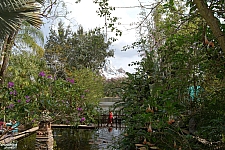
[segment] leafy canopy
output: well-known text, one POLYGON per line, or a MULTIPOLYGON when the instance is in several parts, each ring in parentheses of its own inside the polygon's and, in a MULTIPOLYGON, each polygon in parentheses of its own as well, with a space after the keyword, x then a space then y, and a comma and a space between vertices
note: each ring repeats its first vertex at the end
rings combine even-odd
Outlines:
POLYGON ((85 32, 81 26, 80 26, 76 32, 72 31, 69 26, 65 29, 62 22, 59 22, 57 30, 51 29, 50 32, 49 37, 45 45, 45 55, 46 59, 50 64, 54 61, 58 61, 66 66, 71 69, 74 68, 78 69, 87 68, 96 71, 103 67, 106 58, 108 57, 112 57, 114 54, 113 50, 108 50, 109 47, 111 43, 110 41, 105 42, 105 39, 104 34, 102 34, 100 29, 98 28, 85 32))

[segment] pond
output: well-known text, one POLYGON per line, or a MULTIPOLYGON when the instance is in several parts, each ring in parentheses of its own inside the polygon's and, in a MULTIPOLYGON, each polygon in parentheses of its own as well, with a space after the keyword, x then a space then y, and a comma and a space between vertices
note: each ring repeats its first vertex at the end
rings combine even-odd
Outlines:
MULTIPOLYGON (((53 150, 103 150, 107 150, 113 144, 115 144, 118 137, 123 131, 122 129, 118 129, 109 127, 111 128, 101 128, 93 130, 94 129, 80 129, 60 128, 53 128, 54 147, 53 150)), ((26 137, 18 141, 17 148, 16 150, 34 150, 35 148, 35 144, 36 134, 33 134, 28 137, 26 137)))

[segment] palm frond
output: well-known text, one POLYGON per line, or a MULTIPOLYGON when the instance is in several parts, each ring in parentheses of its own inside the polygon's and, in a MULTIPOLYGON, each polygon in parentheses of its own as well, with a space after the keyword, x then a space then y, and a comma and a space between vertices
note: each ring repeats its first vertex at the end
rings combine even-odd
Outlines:
POLYGON ((32 49, 33 53, 34 53, 38 56, 43 56, 44 52, 43 46, 44 42, 44 37, 43 33, 39 30, 35 28, 28 23, 27 22, 23 22, 21 29, 18 34, 15 41, 16 45, 18 44, 16 43, 20 43, 30 49, 32 49))
POLYGON ((0 38, 4 38, 6 35, 16 31, 20 28, 21 23, 24 21, 26 21, 33 26, 39 29, 42 24, 42 22, 40 14, 41 5, 39 4, 44 1, 42 0, 1 0, 0 3, 0 38))

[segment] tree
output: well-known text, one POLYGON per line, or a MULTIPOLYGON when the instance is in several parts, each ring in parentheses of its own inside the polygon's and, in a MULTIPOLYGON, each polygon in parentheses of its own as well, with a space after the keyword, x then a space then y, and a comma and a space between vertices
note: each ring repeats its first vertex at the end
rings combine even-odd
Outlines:
POLYGON ((223 28, 221 28, 222 25, 219 20, 220 18, 224 19, 223 14, 225 10, 224 9, 224 3, 221 1, 207 1, 209 2, 202 0, 193 0, 193 2, 196 6, 200 14, 205 20, 207 24, 211 29, 216 40, 218 40, 218 42, 224 53, 225 53, 225 38, 223 28))
POLYGON ((11 50, 14 44, 15 38, 17 35, 22 23, 25 21, 32 25, 33 26, 39 28, 42 23, 41 19, 40 18, 40 7, 37 5, 40 4, 44 1, 42 0, 36 0, 38 1, 28 0, 24 1, 18 0, 14 0, 9 3, 7 0, 3 0, 0 2, 1 10, 1 16, 2 20, 0 24, 1 30, 0 35, 1 33, 1 39, 3 42, 1 53, 2 59, 0 74, 0 84, 3 84, 4 80, 5 72, 6 71, 9 59, 9 56, 11 52, 11 50))
POLYGON ((85 69, 81 69, 73 71, 70 75, 75 77, 75 82, 81 87, 85 88, 85 97, 86 105, 91 104, 95 105, 98 104, 99 100, 103 97, 104 97, 103 93, 103 89, 104 83, 103 77, 102 77, 99 75, 98 75, 90 69, 83 68, 85 69))
MULTIPOLYGON (((147 16, 142 17, 146 20, 142 21, 141 27, 146 29, 146 34, 141 34, 140 41, 135 42, 133 46, 138 46, 146 53, 140 63, 139 61, 140 66, 135 73, 129 75, 123 88, 122 101, 116 104, 117 108, 121 108, 126 117, 124 117, 127 127, 125 131, 125 135, 119 143, 119 149, 133 149, 136 142, 151 148, 153 144, 161 149, 205 149, 210 147, 215 148, 219 146, 223 149, 224 134, 225 128, 220 126, 224 123, 225 116, 223 112, 225 98, 221 95, 225 95, 223 74, 225 73, 224 63, 225 59, 224 54, 220 47, 215 39, 215 46, 204 45, 202 38, 206 36, 210 39, 214 38, 213 32, 209 27, 205 26, 206 23, 198 13, 192 13, 196 9, 191 10, 190 16, 183 13, 185 12, 184 5, 179 1, 161 1, 160 5, 157 2, 153 16, 153 20, 147 16), (191 96, 190 87, 194 87, 194 97, 191 96), (147 24, 151 21, 158 26, 147 24)), ((195 4, 189 1, 193 6, 195 4)))
POLYGON ((75 68, 78 69, 86 68, 90 69, 94 71, 98 71, 104 64, 105 60, 105 58, 114 56, 113 55, 113 51, 112 50, 108 51, 109 46, 111 42, 105 42, 105 39, 103 34, 102 34, 100 29, 96 28, 96 29, 85 32, 81 26, 79 28, 76 32, 72 32, 69 26, 65 30, 62 22, 58 23, 58 27, 57 31, 52 29, 50 30, 50 34, 47 42, 45 45, 46 52, 45 53, 46 60, 50 63, 57 61, 61 63, 66 67, 69 69, 75 68))
POLYGON ((0 26, 2 30, 0 31, 2 41, 7 36, 13 34, 18 30, 20 26, 23 21, 27 21, 30 24, 38 28, 42 23, 42 22, 39 15, 40 7, 37 5, 43 3, 43 0, 38 0, 34 1, 28 0, 24 1, 20 0, 14 0, 9 3, 7 0, 2 0, 0 4, 1 8, 1 16, 2 20, 0 26))
POLYGON ((17 83, 18 83, 25 84, 23 85, 29 84, 34 81, 34 78, 36 78, 40 71, 41 70, 47 70, 46 65, 46 63, 35 54, 25 51, 21 51, 18 53, 14 53, 10 56, 10 60, 12 61, 9 62, 8 71, 6 75, 6 81, 10 82, 11 81, 17 83))
POLYGON ((25 50, 32 51, 36 56, 40 58, 43 57, 44 53, 44 47, 43 49, 44 41, 44 36, 42 32, 38 29, 32 26, 26 22, 24 22, 21 27, 21 29, 18 33, 18 34, 15 39, 15 46, 14 46, 12 51, 13 53, 17 53, 21 51, 19 50, 25 50))
POLYGON ((126 81, 126 77, 119 77, 121 78, 117 78, 105 79, 104 82, 104 97, 117 97, 123 93, 123 91, 121 91, 123 84, 124 81, 126 81))
MULTIPOLYGON (((65 78, 53 78, 51 74, 46 75, 46 67, 44 62, 37 56, 41 56, 41 48, 37 46, 34 40, 29 39, 32 36, 43 39, 42 35, 29 25, 33 25, 36 27, 41 24, 40 15, 44 16, 46 12, 48 14, 57 1, 47 1, 51 4, 45 8, 42 14, 39 13, 40 8, 36 4, 43 1, 36 0, 38 1, 24 1, 21 3, 21 8, 12 7, 11 5, 19 6, 16 1, 12 3, 8 3, 11 10, 8 14, 12 11, 16 21, 11 23, 20 23, 16 26, 15 24, 8 26, 12 28, 6 27, 7 31, 5 32, 6 40, 3 44, 2 54, 8 53, 3 56, 2 71, 4 81, 8 81, 8 83, 3 83, 0 89, 1 107, 7 109, 1 109, 1 113, 3 116, 7 112, 7 117, 12 118, 16 117, 18 119, 23 123, 28 123, 35 122, 43 109, 48 109, 54 116, 54 120, 56 121, 73 124, 78 124, 86 122, 94 122, 93 118, 96 113, 96 107, 100 98, 102 98, 102 77, 97 75, 90 70, 92 66, 88 64, 78 70, 72 72, 68 71, 65 78), (14 51, 10 56, 12 47, 14 46, 18 47, 21 41, 16 41, 16 38, 23 39, 22 43, 31 47, 34 53, 28 53, 20 49, 20 52, 14 51), (7 66, 9 71, 8 73, 5 73, 7 66), (36 18, 37 20, 36 25, 34 23, 36 18), (27 17, 25 14, 30 12, 27 17), (9 62, 9 58, 13 60, 9 62), (21 9, 22 13, 18 12, 21 9), (17 12, 19 16, 15 15, 17 12)), ((102 52, 99 57, 101 60, 97 63, 101 64, 103 60, 104 50, 106 50, 110 43, 104 41, 104 35, 97 29, 89 32, 83 32, 81 29, 79 33, 73 33, 79 37, 78 43, 82 46, 83 50, 85 47, 82 42, 84 37, 88 37, 87 43, 92 45, 94 50, 100 48, 102 52), (99 44, 103 47, 98 47, 99 44)), ((68 37, 68 45, 73 41, 68 37)), ((114 54, 111 52, 105 52, 110 55, 114 54)), ((95 52, 89 55, 95 56, 95 52)), ((66 52, 62 54, 66 57, 66 52)), ((5 0, 3 4, 7 4, 5 0)), ((14 18, 8 19, 13 20, 14 18)))

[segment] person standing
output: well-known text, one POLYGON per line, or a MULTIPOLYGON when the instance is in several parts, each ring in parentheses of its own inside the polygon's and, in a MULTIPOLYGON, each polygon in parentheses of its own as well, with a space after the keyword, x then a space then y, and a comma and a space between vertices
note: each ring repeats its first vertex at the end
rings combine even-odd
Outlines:
POLYGON ((112 111, 109 111, 108 121, 107 125, 107 127, 110 123, 112 127, 113 125, 113 115, 112 111))

